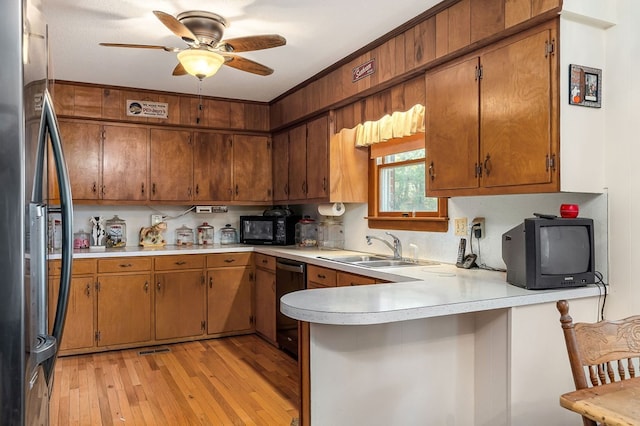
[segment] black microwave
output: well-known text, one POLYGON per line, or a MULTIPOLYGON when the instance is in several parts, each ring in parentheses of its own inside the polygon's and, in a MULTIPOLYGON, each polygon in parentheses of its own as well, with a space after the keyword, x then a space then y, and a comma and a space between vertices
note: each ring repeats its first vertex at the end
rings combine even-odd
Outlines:
POLYGON ((295 225, 301 218, 300 216, 293 215, 289 216, 240 216, 240 242, 245 244, 264 245, 291 245, 295 244, 295 225))

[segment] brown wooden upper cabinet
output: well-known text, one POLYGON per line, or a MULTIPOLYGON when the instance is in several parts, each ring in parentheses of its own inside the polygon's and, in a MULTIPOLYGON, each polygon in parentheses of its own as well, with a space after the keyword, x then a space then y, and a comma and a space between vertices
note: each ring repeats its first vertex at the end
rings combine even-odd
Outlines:
POLYGON ((208 201, 215 200, 226 201, 231 200, 233 195, 232 184, 233 140, 233 135, 213 132, 195 132, 194 157, 194 192, 193 201, 208 201))
POLYGON ((427 110, 426 116, 427 180, 427 195, 442 196, 558 191, 557 153, 558 149, 556 102, 557 92, 555 73, 557 69, 557 56, 554 51, 556 36, 556 23, 549 23, 503 41, 474 55, 469 55, 426 74, 427 110))
POLYGON ((293 128, 274 137, 274 178, 274 200, 281 201, 302 201, 310 199, 326 199, 329 195, 329 134, 328 119, 326 115, 293 128))
POLYGON ((240 135, 234 135, 233 142, 233 201, 247 201, 264 202, 272 200, 272 186, 271 182, 272 170, 271 139, 266 136, 240 135))
MULTIPOLYGON (((91 122, 60 119, 59 125, 71 184, 71 190, 74 201, 95 201, 99 200, 128 201, 146 201, 148 189, 147 171, 148 167, 148 129, 144 127, 111 124, 104 125, 91 122)), ((57 198, 57 181, 54 170, 49 169, 49 188, 52 200, 57 198)))
POLYGON ((150 129, 150 173, 151 191, 148 198, 152 201, 172 201, 191 200, 192 196, 193 174, 193 153, 192 134, 188 131, 184 131, 161 129, 150 129))

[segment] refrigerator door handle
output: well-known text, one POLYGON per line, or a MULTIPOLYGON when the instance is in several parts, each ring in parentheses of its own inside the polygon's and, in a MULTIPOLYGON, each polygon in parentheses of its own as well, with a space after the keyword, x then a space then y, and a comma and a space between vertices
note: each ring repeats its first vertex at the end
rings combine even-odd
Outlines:
MULTIPOLYGON (((32 201, 37 202, 43 200, 44 160, 47 143, 47 135, 50 135, 53 158, 56 169, 60 199, 62 230, 62 258, 58 301, 53 326, 52 336, 39 336, 44 340, 42 352, 39 357, 42 361, 47 383, 51 384, 51 378, 53 374, 57 350, 56 342, 60 342, 63 332, 68 302, 72 263, 73 237, 73 213, 72 198, 69 179, 63 152, 59 128, 52 101, 49 93, 46 88, 43 95, 42 116, 40 125, 36 168, 32 197, 32 201), (45 348, 53 338, 53 350, 45 348), (46 358, 45 354, 51 355, 46 358)), ((46 279, 42 284, 46 287, 46 279)))

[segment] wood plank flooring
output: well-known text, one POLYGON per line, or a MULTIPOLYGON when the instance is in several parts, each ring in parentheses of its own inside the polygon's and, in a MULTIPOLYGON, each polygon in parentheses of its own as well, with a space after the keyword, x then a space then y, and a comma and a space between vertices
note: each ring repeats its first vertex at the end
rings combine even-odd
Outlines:
POLYGON ((296 361, 254 335, 249 335, 169 345, 155 349, 168 348, 169 351, 140 355, 146 348, 58 358, 51 401, 51 426, 84 425, 284 425, 297 424, 299 399, 298 370, 296 361))

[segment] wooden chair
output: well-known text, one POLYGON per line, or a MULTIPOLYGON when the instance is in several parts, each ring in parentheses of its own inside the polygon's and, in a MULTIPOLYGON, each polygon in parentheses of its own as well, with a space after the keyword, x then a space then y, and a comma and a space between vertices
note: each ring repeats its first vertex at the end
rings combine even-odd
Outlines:
MULTIPOLYGON (((626 379, 640 375, 638 363, 640 359, 640 315, 617 321, 602 321, 594 323, 574 323, 569 313, 569 303, 565 300, 559 300, 557 304, 557 308, 561 315, 560 320, 564 335, 574 382, 577 390, 626 379)), ((596 422, 587 418, 583 417, 583 426, 597 426, 596 422)))

